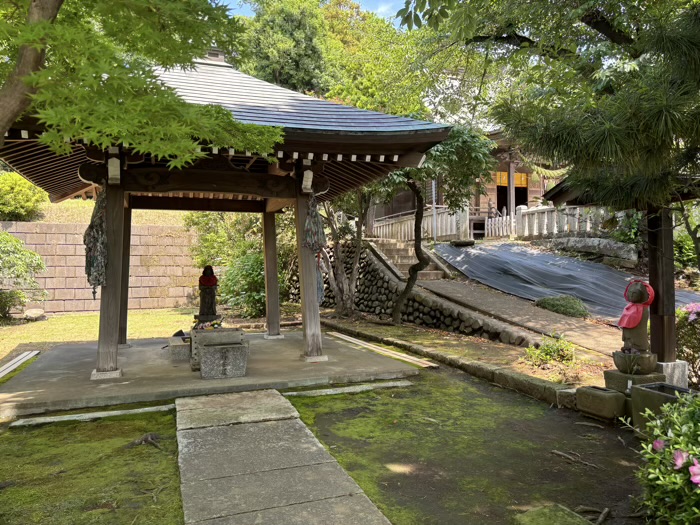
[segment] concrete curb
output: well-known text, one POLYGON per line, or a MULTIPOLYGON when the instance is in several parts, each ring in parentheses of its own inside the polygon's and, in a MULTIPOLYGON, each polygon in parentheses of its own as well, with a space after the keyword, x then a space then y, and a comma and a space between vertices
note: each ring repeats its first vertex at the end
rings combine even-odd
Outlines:
POLYGON ((565 385, 530 376, 516 371, 509 367, 480 362, 445 354, 439 351, 397 339, 378 336, 348 327, 326 319, 321 319, 321 324, 334 330, 359 338, 396 347, 434 360, 443 364, 457 368, 473 376, 484 379, 501 387, 513 390, 533 398, 555 405, 559 408, 576 409, 575 394, 575 389, 565 385))

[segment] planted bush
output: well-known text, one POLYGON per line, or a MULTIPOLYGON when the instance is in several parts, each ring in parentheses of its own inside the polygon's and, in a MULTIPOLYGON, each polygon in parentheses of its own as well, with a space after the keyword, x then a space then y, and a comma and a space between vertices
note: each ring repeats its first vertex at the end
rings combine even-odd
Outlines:
POLYGON ((584 303, 579 299, 575 297, 566 295, 541 298, 535 302, 535 305, 542 308, 571 317, 584 318, 590 317, 590 314, 584 303))
POLYGON ((644 504, 653 523, 675 525, 700 523, 700 397, 689 395, 679 397, 678 402, 664 405, 660 416, 656 417, 647 410, 647 415, 650 419, 641 452, 644 462, 638 474, 639 479, 644 491, 644 504))
POLYGON ((677 348, 678 358, 688 362, 688 379, 691 386, 700 387, 700 303, 694 303, 679 308, 676 312, 676 326, 677 348))
POLYGON ((239 310, 244 317, 255 318, 264 316, 266 307, 265 296, 264 256, 260 253, 249 253, 240 257, 227 269, 223 278, 220 283, 221 299, 232 308, 239 310))
POLYGON ((525 359, 535 366, 542 366, 554 362, 566 364, 571 364, 576 360, 575 350, 575 346, 571 343, 563 339, 545 337, 538 349, 532 346, 526 349, 526 355, 525 359))
POLYGON ((25 179, 16 173, 6 172, 0 172, 0 220, 5 221, 31 221, 39 216, 42 204, 48 201, 48 196, 46 192, 25 179))
POLYGON ((38 254, 25 248, 21 241, 8 233, 0 230, 0 318, 7 318, 13 308, 24 306, 30 299, 37 300, 43 298, 43 293, 38 286, 35 275, 45 269, 44 263, 38 254))

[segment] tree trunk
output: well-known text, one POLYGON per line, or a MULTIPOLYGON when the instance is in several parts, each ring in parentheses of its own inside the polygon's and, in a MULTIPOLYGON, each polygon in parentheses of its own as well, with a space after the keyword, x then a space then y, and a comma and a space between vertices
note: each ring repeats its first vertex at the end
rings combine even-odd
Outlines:
MULTIPOLYGON (((44 66, 45 56, 45 50, 23 44, 19 49, 17 61, 14 68, 0 89, 0 146, 4 145, 4 135, 29 107, 31 101, 30 96, 34 91, 25 81, 28 76, 38 71, 44 66)), ((53 23, 64 0, 31 0, 29 6, 27 17, 27 22, 29 26, 47 22, 53 23)))
POLYGON ((423 218, 425 201, 420 187, 414 180, 408 180, 407 185, 414 195, 416 203, 416 208, 414 224, 414 245, 416 256, 419 261, 409 268, 409 276, 404 288, 397 298, 393 308, 392 316, 393 323, 397 325, 401 324, 402 311, 407 300, 418 278, 418 273, 426 268, 430 263, 429 259, 422 250, 422 222, 423 218))

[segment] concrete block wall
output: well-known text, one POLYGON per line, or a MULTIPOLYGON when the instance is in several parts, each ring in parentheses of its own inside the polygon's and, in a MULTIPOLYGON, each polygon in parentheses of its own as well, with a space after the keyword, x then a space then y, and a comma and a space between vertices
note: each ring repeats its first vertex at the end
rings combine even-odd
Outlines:
MULTIPOLYGON (((133 226, 131 241, 129 308, 136 309, 169 308, 190 305, 196 297, 197 283, 202 270, 195 267, 189 251, 195 236, 178 226, 133 226)), ((85 249, 82 237, 87 226, 80 224, 58 224, 27 222, 0 222, 0 228, 10 233, 24 242, 26 247, 41 255, 47 270, 38 276, 39 286, 46 290, 48 295, 45 301, 27 306, 42 308, 48 313, 99 311, 99 288, 94 301, 85 273, 85 249)))

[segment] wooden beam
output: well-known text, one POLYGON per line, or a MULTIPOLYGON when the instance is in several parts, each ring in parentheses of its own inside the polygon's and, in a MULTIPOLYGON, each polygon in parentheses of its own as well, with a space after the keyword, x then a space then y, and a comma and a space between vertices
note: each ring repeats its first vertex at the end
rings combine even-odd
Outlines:
POLYGON ((284 207, 292 207, 295 203, 295 199, 267 199, 265 211, 269 213, 281 211, 284 207))
POLYGON ((106 283, 101 289, 97 365, 92 377, 96 379, 115 377, 121 376, 117 361, 122 281, 122 264, 124 217, 124 191, 122 187, 106 185, 106 222, 107 256, 106 283))
MULTIPOLYGON (((209 170, 193 168, 187 168, 180 170, 171 170, 160 167, 145 166, 145 167, 131 167, 125 172, 124 189, 128 192, 158 193, 175 192, 199 192, 230 193, 250 195, 266 198, 295 198, 295 182, 293 178, 266 174, 256 174, 238 170, 209 170)), ((83 180, 98 183, 106 177, 106 168, 102 166, 85 164, 80 167, 79 174, 83 180)))
POLYGON ((263 213, 263 220, 264 261, 266 300, 267 337, 276 337, 280 336, 280 308, 279 287, 277 263, 276 228, 274 213, 263 213))
POLYGON ((662 209, 649 209, 648 214, 649 274, 649 282, 655 292, 655 299, 650 307, 651 351, 656 354, 659 362, 676 362, 675 299, 674 259, 673 238, 673 226, 671 211, 667 208, 662 209))
POLYGON ((322 338, 320 324, 320 315, 317 292, 317 267, 316 254, 303 245, 305 234, 305 225, 308 212, 308 196, 303 194, 299 191, 296 200, 295 215, 300 288, 303 330, 304 334, 304 353, 303 357, 310 361, 319 359, 322 355, 322 338))
POLYGON ((395 166, 402 167, 421 167, 426 157, 424 153, 418 152, 412 152, 400 156, 396 162, 395 166))
POLYGON ((170 210, 238 212, 261 213, 266 212, 265 205, 265 201, 247 200, 207 199, 192 197, 156 197, 150 196, 130 195, 130 207, 133 209, 145 209, 170 210))
POLYGON ((508 164, 507 199, 507 209, 509 217, 515 217, 515 182, 516 164, 514 161, 510 160, 508 164))
POLYGON ((129 287, 130 267, 131 230, 132 220, 132 208, 125 208, 124 212, 123 231, 122 267, 121 284, 120 308, 119 317, 119 335, 118 344, 124 345, 127 344, 128 311, 129 287))

